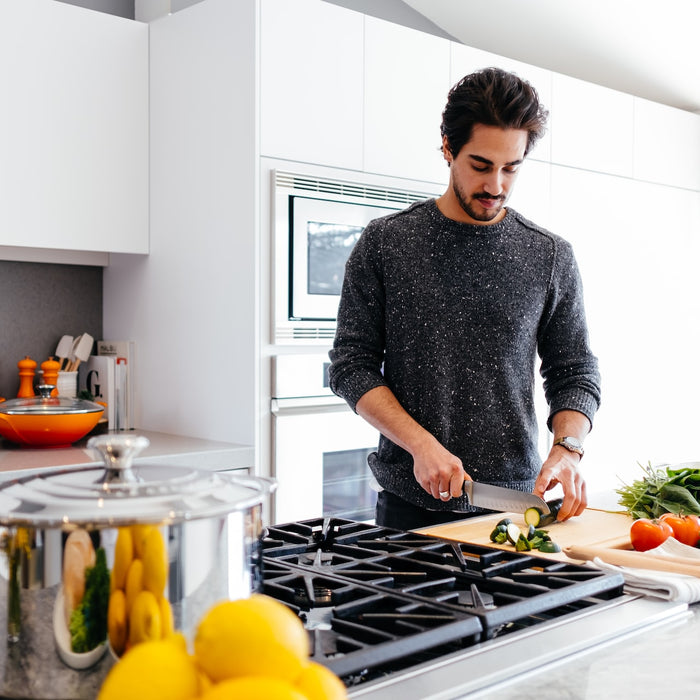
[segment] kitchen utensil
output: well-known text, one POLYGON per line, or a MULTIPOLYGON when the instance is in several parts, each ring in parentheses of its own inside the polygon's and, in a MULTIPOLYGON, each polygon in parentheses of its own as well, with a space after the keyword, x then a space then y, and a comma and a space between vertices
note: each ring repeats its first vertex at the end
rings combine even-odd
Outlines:
POLYGON ((598 546, 578 546, 574 545, 565 548, 564 553, 571 559, 590 561, 597 558, 604 562, 612 565, 632 568, 645 569, 677 573, 700 577, 700 565, 696 560, 688 558, 649 555, 645 552, 641 552, 609 548, 598 546))
POLYGON ((73 345, 72 352, 73 358, 68 368, 68 371, 76 371, 82 361, 86 361, 90 355, 94 343, 94 339, 91 335, 84 333, 75 340, 73 345))
POLYGON ((502 487, 473 481, 465 480, 463 484, 463 491, 467 495, 470 505, 496 511, 522 513, 529 507, 537 507, 544 514, 548 514, 550 509, 546 502, 536 495, 502 487))
POLYGON ((27 398, 35 396, 33 384, 37 363, 28 356, 24 356, 26 357, 17 363, 19 372, 20 382, 17 397, 20 398, 27 398))
MULTIPOLYGON (((94 436, 87 445, 100 462, 83 468, 52 471, 0 483, 0 532, 5 528, 0 549, 0 569, 6 565, 0 584, 0 610, 8 611, 3 620, 13 621, 14 642, 0 646, 0 693, 1 697, 66 698, 96 698, 102 681, 120 653, 108 639, 109 653, 74 653, 66 640, 66 616, 55 608, 82 604, 74 582, 86 547, 94 550, 96 562, 105 561, 108 571, 108 585, 123 591, 126 570, 162 571, 164 578, 151 575, 147 585, 145 572, 141 583, 159 597, 157 616, 170 609, 175 629, 183 633, 191 645, 198 621, 216 601, 245 597, 262 588, 263 500, 275 489, 273 480, 137 460, 137 456, 149 443, 144 436, 119 434, 94 436), (51 677, 53 683, 32 684, 30 696, 28 678, 51 677), (13 552, 19 561, 6 581, 13 552), (140 567, 127 566, 133 560, 140 559, 140 567)), ((105 601, 96 610, 107 617, 109 604, 105 601)))
POLYGON ((104 407, 94 402, 59 396, 54 397, 50 395, 55 386, 49 385, 40 385, 36 387, 41 395, 37 397, 17 398, 0 403, 0 435, 11 441, 26 447, 66 447, 83 437, 94 428, 104 412, 104 407))
POLYGON ((65 369, 64 364, 68 361, 72 348, 73 340, 73 336, 67 335, 63 335, 60 339, 56 347, 55 356, 60 363, 59 371, 65 369))

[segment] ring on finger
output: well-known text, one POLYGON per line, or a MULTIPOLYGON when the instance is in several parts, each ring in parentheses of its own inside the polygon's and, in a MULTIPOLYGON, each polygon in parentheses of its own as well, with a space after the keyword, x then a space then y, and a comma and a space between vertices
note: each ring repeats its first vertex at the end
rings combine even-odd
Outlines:
POLYGON ((439 491, 439 496, 442 498, 447 498, 451 497, 451 495, 449 491, 439 491))

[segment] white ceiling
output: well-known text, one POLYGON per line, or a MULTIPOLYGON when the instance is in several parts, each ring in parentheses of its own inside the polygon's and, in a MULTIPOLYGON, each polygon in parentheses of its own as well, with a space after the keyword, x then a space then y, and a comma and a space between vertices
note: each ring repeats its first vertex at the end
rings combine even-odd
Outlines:
POLYGON ((700 2, 693 0, 382 0, 328 0, 366 13, 419 28, 415 19, 417 12, 446 34, 467 45, 700 114, 700 2))

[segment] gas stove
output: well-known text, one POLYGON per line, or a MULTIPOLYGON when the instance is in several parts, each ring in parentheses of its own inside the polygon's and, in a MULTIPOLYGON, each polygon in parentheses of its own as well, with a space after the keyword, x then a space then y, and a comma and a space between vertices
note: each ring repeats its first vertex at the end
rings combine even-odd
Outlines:
POLYGON ((403 699, 457 698, 524 671, 514 651, 522 646, 522 659, 553 660, 683 611, 688 606, 670 606, 623 594, 623 576, 572 563, 467 543, 457 543, 418 533, 399 531, 341 518, 322 518, 270 527, 262 544, 264 593, 283 602, 302 619, 312 642, 312 658, 328 667, 344 681, 351 697, 383 698, 400 690, 403 699))

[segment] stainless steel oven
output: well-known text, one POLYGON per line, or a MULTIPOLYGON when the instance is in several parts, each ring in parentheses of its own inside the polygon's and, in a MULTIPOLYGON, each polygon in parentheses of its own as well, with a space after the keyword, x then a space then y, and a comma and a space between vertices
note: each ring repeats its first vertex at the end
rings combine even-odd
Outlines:
POLYGON ((278 523, 323 516, 343 517, 363 521, 373 520, 376 496, 367 462, 367 454, 377 448, 379 433, 352 411, 343 400, 332 394, 327 382, 328 356, 324 353, 278 355, 273 358, 273 394, 271 410, 273 417, 273 475, 278 482, 274 498, 272 522, 278 523))
POLYGON ((273 307, 273 342, 278 344, 295 343, 329 343, 334 337, 337 311, 346 260, 365 226, 371 220, 404 208, 415 201, 437 196, 436 186, 424 185, 423 189, 410 190, 377 186, 347 181, 298 174, 273 169, 274 212, 273 219, 273 307))

